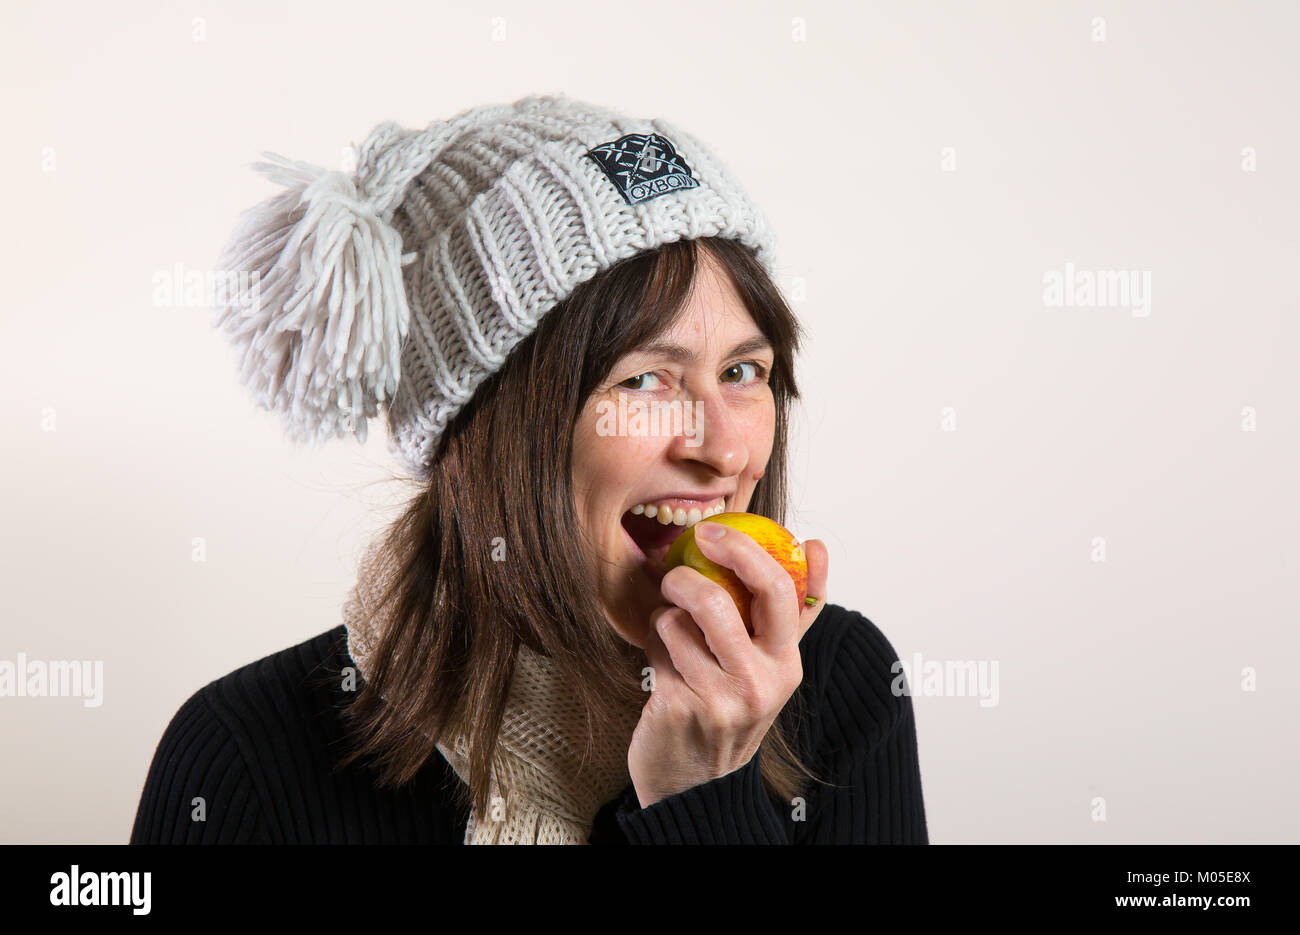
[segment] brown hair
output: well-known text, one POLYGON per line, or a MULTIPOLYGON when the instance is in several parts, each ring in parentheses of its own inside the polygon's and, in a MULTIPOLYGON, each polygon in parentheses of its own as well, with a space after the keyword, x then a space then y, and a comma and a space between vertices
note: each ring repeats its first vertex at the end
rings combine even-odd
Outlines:
MULTIPOLYGON (((489 773, 519 643, 556 660, 577 685, 586 718, 588 756, 594 741, 591 727, 646 699, 638 680, 618 675, 637 671, 641 651, 618 636, 594 601, 596 558, 583 543, 571 482, 570 459, 575 424, 585 402, 622 356, 672 326, 687 302, 703 248, 718 260, 775 353, 769 380, 777 411, 770 459, 751 499, 749 511, 785 522, 788 408, 798 396, 792 368, 802 331, 782 295, 748 247, 732 240, 706 238, 673 242, 623 260, 582 284, 542 318, 535 332, 518 344, 449 425, 434 453, 430 480, 385 530, 383 547, 399 558, 399 570, 381 605, 396 599, 395 623, 378 638, 361 690, 345 711, 353 744, 341 766, 365 756, 378 768, 380 785, 401 786, 417 775, 441 738, 465 731, 471 750, 468 792, 460 801, 483 815, 488 807, 489 773), (509 562, 492 561, 494 542, 504 545, 509 562)), ((784 804, 800 793, 804 777, 819 781, 801 762, 791 737, 805 701, 798 690, 764 737, 759 764, 768 794, 784 804)))

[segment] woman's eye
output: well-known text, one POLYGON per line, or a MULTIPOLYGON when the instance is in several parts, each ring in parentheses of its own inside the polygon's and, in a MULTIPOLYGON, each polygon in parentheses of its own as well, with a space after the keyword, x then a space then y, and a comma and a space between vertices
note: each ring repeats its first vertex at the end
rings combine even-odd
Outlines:
POLYGON ((648 372, 627 379, 618 384, 620 387, 632 390, 641 390, 652 389, 655 387, 647 387, 643 385, 633 385, 640 381, 648 378, 655 380, 659 379, 653 372, 648 372))
POLYGON ((740 373, 743 375, 743 368, 750 368, 754 375, 751 379, 731 380, 724 379, 725 382, 751 383, 756 382, 766 376, 767 371, 766 368, 756 362, 747 361, 734 364, 723 371, 724 378, 729 374, 740 373))

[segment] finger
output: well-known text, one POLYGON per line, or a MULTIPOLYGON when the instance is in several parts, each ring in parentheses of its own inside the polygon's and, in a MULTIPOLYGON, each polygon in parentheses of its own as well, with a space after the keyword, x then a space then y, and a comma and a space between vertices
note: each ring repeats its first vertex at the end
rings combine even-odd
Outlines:
MULTIPOLYGON (((800 637, 800 608, 794 583, 790 575, 766 549, 748 535, 730 529, 717 540, 703 539, 697 531, 695 542, 705 557, 732 570, 753 596, 750 613, 754 634, 751 644, 773 652, 791 643, 797 644, 800 637)), ((723 526, 706 520, 697 525, 723 526)), ((790 548, 798 547, 798 542, 793 541, 790 548)))
POLYGON ((717 661, 711 652, 700 628, 687 610, 680 607, 673 607, 662 613, 652 616, 652 624, 659 639, 668 651, 676 671, 695 694, 702 699, 718 688, 720 669, 717 661))
POLYGON ((802 609, 800 620, 800 641, 817 618, 828 601, 827 591, 829 556, 824 542, 819 539, 809 539, 802 544, 808 567, 808 581, 807 596, 818 599, 814 605, 805 605, 802 609))
POLYGON ((752 669, 754 663, 752 642, 735 602, 726 590, 693 568, 686 566, 679 566, 670 570, 661 581, 661 591, 667 600, 689 613, 715 665, 725 672, 740 677, 747 675, 752 669))
POLYGON ((664 610, 658 610, 652 613, 651 624, 646 635, 644 651, 647 663, 653 671, 653 691, 662 691, 674 686, 686 688, 684 680, 675 666, 670 652, 660 636, 654 624, 656 614, 661 614, 664 610))

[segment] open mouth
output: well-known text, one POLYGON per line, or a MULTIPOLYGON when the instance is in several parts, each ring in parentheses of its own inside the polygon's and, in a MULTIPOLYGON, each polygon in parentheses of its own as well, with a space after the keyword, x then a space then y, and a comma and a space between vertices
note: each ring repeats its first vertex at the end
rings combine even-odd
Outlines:
POLYGON ((706 518, 726 510, 725 497, 709 501, 679 499, 637 504, 623 514, 621 521, 630 541, 650 568, 661 575, 665 572, 666 556, 673 543, 685 529, 706 518))

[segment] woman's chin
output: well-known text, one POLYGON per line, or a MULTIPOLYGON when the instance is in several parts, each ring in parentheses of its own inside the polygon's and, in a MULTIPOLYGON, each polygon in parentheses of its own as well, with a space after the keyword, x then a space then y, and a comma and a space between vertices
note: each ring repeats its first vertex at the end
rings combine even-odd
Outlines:
POLYGON ((671 542, 639 544, 624 526, 623 531, 624 552, 614 566, 614 579, 608 583, 613 598, 605 602, 607 619, 623 639, 640 649, 644 650, 650 627, 650 613, 668 603, 662 593, 662 581, 666 573, 665 565, 671 542))
POLYGON ((640 606, 640 602, 629 599, 620 602, 619 611, 615 614, 607 613, 606 616, 613 630, 626 642, 644 651, 649 632, 649 612, 642 614, 635 609, 640 606))
POLYGON ((661 591, 661 584, 665 573, 661 568, 667 549, 661 550, 661 555, 652 554, 648 556, 631 544, 631 554, 619 563, 618 580, 612 591, 614 599, 605 601, 607 619, 624 640, 643 650, 649 629, 649 620, 652 610, 666 603, 661 591))
POLYGON ((638 649, 644 651, 646 647, 649 629, 648 624, 632 629, 626 629, 618 631, 620 636, 629 644, 638 649))

